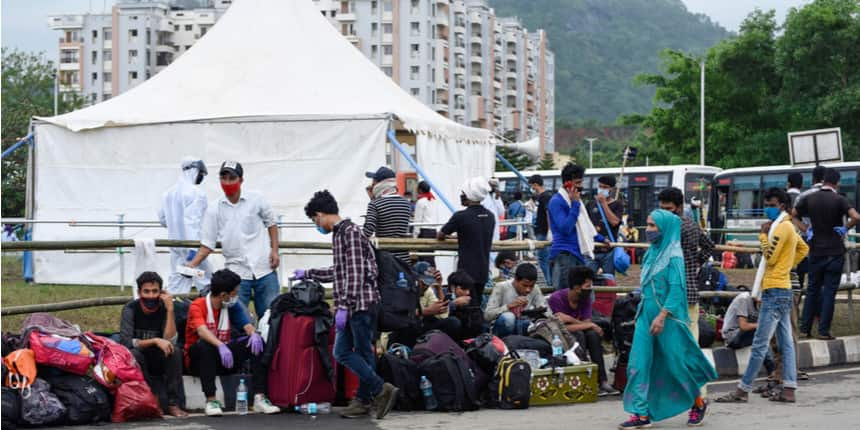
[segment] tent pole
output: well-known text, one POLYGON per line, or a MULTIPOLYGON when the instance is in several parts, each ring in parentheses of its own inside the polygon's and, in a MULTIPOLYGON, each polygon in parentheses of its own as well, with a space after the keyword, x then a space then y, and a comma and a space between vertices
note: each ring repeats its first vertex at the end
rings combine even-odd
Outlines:
POLYGON ((521 172, 517 169, 506 159, 498 152, 496 152, 496 157, 504 165, 509 169, 528 187, 529 185, 528 181, 521 172))
POLYGON ((397 141, 394 129, 389 129, 387 136, 394 146, 403 156, 412 167, 421 175, 431 188, 438 196, 440 199, 448 208, 452 213, 456 212, 456 209, 440 190, 436 186, 429 177, 412 157, 399 141, 397 141))

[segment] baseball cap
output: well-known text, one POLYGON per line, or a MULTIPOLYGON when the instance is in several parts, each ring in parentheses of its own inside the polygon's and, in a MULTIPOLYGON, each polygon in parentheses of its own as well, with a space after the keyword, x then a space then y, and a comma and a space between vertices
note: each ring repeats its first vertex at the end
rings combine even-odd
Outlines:
POLYGON ((378 182, 386 179, 395 178, 396 176, 395 172, 389 168, 384 166, 382 166, 374 172, 372 171, 366 172, 366 177, 378 182))
POLYGON ((226 173, 232 173, 239 177, 243 177, 243 170, 242 166, 239 162, 233 161, 224 161, 221 166, 219 170, 219 175, 226 173))
POLYGON ((420 281, 427 285, 432 285, 436 283, 436 279, 434 275, 433 267, 427 261, 422 261, 415 264, 414 269, 417 274, 420 281))

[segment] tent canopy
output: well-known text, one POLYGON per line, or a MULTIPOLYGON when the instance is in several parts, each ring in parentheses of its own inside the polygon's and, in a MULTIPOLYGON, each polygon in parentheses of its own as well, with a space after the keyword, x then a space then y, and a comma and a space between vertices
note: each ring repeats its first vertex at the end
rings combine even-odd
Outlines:
POLYGON ((106 127, 202 120, 274 116, 347 118, 365 118, 369 116, 394 115, 408 130, 461 141, 488 141, 490 134, 487 130, 463 126, 441 116, 403 90, 341 35, 319 12, 310 0, 273 1, 269 0, 238 0, 232 5, 214 27, 189 50, 163 71, 119 96, 88 108, 55 117, 38 119, 76 131, 106 127))

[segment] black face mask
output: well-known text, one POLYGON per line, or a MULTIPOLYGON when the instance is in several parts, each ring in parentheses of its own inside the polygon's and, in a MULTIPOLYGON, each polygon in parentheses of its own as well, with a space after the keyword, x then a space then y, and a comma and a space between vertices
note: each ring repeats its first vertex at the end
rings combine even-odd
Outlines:
POLYGON ((153 312, 159 309, 162 302, 160 298, 141 298, 140 301, 142 306, 145 311, 153 312))

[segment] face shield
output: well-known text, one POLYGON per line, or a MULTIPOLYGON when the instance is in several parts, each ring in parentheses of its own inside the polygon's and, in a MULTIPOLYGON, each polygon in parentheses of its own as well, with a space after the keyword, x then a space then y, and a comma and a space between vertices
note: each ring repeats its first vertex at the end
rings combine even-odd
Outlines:
POLYGON ((183 171, 187 178, 191 180, 195 185, 201 184, 208 173, 208 171, 205 165, 202 160, 192 160, 194 161, 184 162, 182 167, 183 171))

